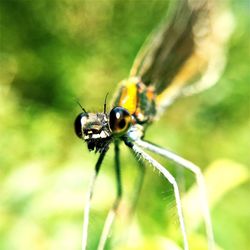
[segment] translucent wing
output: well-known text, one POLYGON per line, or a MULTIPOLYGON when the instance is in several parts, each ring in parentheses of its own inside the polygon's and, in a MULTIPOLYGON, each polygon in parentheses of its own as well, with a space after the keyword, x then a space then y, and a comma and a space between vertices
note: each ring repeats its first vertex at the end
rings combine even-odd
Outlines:
POLYGON ((225 44, 231 33, 233 25, 233 19, 231 13, 219 4, 221 1, 203 0, 181 0, 173 1, 175 5, 168 14, 165 21, 160 26, 146 41, 135 60, 134 64, 131 70, 130 77, 134 76, 141 77, 142 81, 147 85, 154 85, 157 95, 157 102, 159 110, 163 110, 175 100, 179 95, 188 95, 199 92, 215 84, 222 72, 225 64, 225 44))

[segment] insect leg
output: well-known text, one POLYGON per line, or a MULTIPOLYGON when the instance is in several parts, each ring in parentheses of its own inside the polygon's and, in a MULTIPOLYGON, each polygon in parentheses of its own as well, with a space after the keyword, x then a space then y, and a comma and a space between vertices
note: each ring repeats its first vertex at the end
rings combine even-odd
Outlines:
POLYGON ((112 207, 109 212, 106 218, 103 229, 98 247, 98 250, 103 250, 106 242, 113 223, 115 219, 120 202, 122 194, 121 176, 120 169, 120 161, 119 146, 117 142, 115 142, 115 170, 117 182, 117 196, 112 207))
POLYGON ((177 209, 180 225, 181 230, 183 238, 184 249, 187 250, 189 249, 188 243, 186 230, 184 222, 184 217, 183 215, 181 201, 179 189, 177 183, 175 179, 168 170, 164 168, 161 164, 154 159, 148 154, 142 150, 139 146, 128 141, 125 141, 126 145, 130 147, 135 153, 137 155, 149 163, 158 170, 160 171, 160 172, 173 186, 177 209))
POLYGON ((84 210, 84 219, 83 224, 82 243, 82 250, 85 250, 87 246, 88 233, 89 217, 91 202, 92 197, 96 180, 97 177, 102 163, 105 155, 106 154, 106 150, 101 153, 95 166, 95 170, 94 175, 92 178, 87 196, 86 202, 84 210))
POLYGON ((204 219, 208 241, 208 245, 210 250, 214 249, 214 237, 211 219, 208 203, 206 191, 206 187, 204 177, 199 167, 191 162, 175 154, 168 150, 167 150, 148 142, 140 140, 136 140, 138 141, 135 141, 136 145, 137 145, 145 149, 162 156, 193 172, 195 175, 199 190, 200 199, 202 207, 202 211, 204 219))

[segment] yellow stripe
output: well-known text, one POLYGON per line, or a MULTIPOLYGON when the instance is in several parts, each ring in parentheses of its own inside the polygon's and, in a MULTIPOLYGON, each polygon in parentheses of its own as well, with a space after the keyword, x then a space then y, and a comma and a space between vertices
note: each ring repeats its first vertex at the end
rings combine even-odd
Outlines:
POLYGON ((121 96, 119 102, 119 106, 123 107, 128 110, 131 114, 135 113, 137 104, 137 89, 136 82, 137 82, 135 78, 129 78, 128 80, 124 80, 122 83, 123 87, 122 86, 122 91, 121 96))

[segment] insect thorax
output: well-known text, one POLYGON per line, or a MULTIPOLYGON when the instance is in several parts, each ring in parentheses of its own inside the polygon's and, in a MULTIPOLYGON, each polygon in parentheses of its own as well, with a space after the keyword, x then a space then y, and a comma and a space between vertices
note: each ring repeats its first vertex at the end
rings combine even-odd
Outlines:
POLYGON ((124 108, 128 110, 133 117, 135 118, 136 122, 140 124, 149 123, 155 118, 156 112, 155 98, 156 98, 155 92, 153 86, 145 86, 143 82, 137 77, 131 77, 131 78, 124 80, 120 83, 118 93, 115 99, 113 106, 119 106, 124 108))

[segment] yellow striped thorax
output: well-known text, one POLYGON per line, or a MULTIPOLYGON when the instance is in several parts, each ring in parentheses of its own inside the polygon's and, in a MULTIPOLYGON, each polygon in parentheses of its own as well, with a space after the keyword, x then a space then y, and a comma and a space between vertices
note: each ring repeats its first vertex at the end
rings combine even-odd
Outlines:
POLYGON ((136 123, 142 124, 146 122, 148 123, 152 121, 156 114, 156 108, 155 101, 156 97, 155 92, 153 86, 145 86, 139 77, 132 77, 122 81, 119 85, 118 95, 116 97, 113 106, 119 106, 124 108, 128 110, 131 115, 135 118, 136 123))

